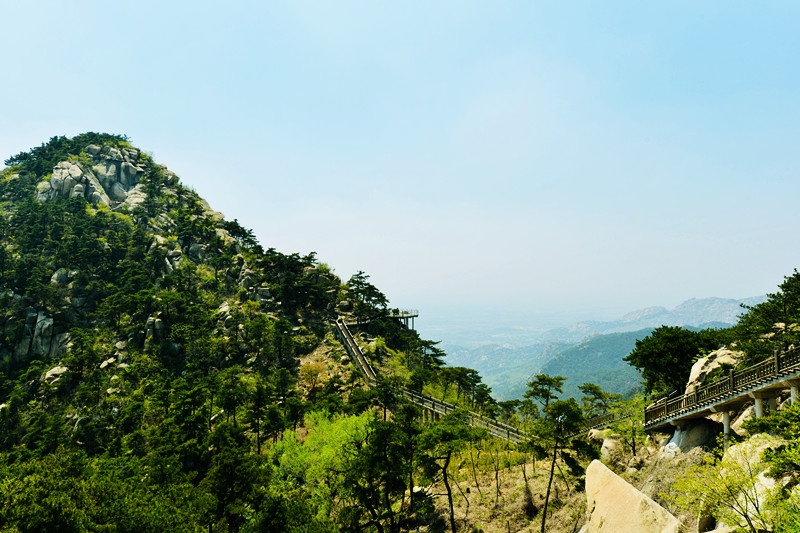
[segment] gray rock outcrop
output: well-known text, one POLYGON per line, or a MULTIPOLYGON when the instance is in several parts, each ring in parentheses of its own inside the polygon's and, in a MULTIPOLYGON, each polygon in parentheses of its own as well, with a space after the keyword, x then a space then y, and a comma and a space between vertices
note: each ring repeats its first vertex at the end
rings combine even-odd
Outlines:
POLYGON ((704 383, 709 376, 716 370, 727 367, 731 368, 736 366, 744 356, 743 352, 733 350, 723 347, 696 361, 692 367, 685 392, 687 394, 692 392, 704 383))
POLYGON ((42 381, 52 385, 59 381, 62 375, 69 371, 69 368, 64 366, 59 365, 51 369, 45 373, 42 377, 42 381))
MULTIPOLYGON (((140 151, 133 148, 124 148, 120 149, 108 146, 88 145, 85 150, 91 161, 62 161, 55 166, 49 180, 43 180, 37 186, 37 198, 40 202, 61 198, 82 197, 94 205, 105 205, 115 209, 121 207, 132 208, 145 201, 146 195, 140 181, 146 170, 140 151)), ((178 181, 177 175, 161 167, 165 185, 176 185, 178 181)))
POLYGON ((108 193, 92 170, 82 168, 77 162, 64 161, 57 164, 54 168, 50 179, 39 182, 37 186, 37 200, 42 201, 47 201, 59 198, 83 197, 94 205, 103 204, 111 207, 112 203, 108 193))
POLYGON ((54 328, 54 320, 43 312, 30 308, 27 312, 21 338, 17 343, 14 351, 17 358, 42 357, 48 359, 56 359, 65 353, 70 339, 70 333, 54 328))
POLYGON ((696 419, 698 420, 686 421, 685 424, 677 429, 665 447, 665 452, 668 456, 673 454, 668 453, 668 448, 686 453, 697 447, 712 447, 716 444, 716 436, 722 433, 722 424, 713 421, 709 419, 696 419))
POLYGON ((679 533, 681 525, 679 520, 658 504, 618 476, 599 461, 595 460, 589 466, 586 471, 587 517, 587 523, 581 531, 585 533, 679 533))

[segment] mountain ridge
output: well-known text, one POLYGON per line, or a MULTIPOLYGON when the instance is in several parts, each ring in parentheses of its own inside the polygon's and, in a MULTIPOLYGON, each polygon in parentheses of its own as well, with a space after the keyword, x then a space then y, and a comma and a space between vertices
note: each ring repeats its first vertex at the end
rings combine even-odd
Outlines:
POLYGON ((544 333, 542 337, 549 340, 555 339, 576 342, 589 335, 599 333, 618 333, 662 326, 684 326, 703 327, 708 324, 717 323, 727 325, 734 325, 742 309, 742 304, 750 306, 766 301, 766 295, 738 299, 717 297, 691 298, 670 309, 660 306, 654 306, 637 309, 626 313, 616 320, 604 321, 581 321, 564 328, 553 328, 544 333))
POLYGON ((519 398, 524 393, 529 377, 540 372, 567 376, 564 396, 578 396, 577 386, 588 380, 608 388, 610 392, 626 394, 631 388, 620 388, 620 384, 635 384, 639 372, 620 360, 635 346, 635 341, 646 336, 655 328, 663 325, 693 328, 722 328, 734 325, 743 305, 752 306, 767 300, 765 295, 740 299, 712 297, 706 298, 692 298, 683 302, 671 310, 660 306, 645 307, 626 313, 616 320, 606 321, 581 321, 568 326, 549 329, 536 335, 536 342, 515 347, 512 341, 504 344, 492 343, 469 347, 443 342, 443 347, 448 354, 448 365, 471 367, 479 371, 496 396, 505 400, 519 398), (569 358, 581 344, 588 344, 591 352, 593 345, 606 345, 608 336, 615 336, 617 351, 598 358, 603 364, 595 369, 595 374, 608 376, 597 381, 588 379, 589 373, 569 371, 573 366, 560 367, 556 361, 560 357, 569 358))

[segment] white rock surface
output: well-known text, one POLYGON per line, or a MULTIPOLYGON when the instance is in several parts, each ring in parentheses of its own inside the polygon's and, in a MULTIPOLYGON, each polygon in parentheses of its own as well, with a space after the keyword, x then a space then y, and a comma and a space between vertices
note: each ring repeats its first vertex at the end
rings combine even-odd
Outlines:
POLYGON ((64 366, 59 365, 51 369, 43 375, 43 380, 50 384, 57 382, 64 373, 68 372, 69 368, 64 366))
POLYGON ((690 393, 703 384, 708 376, 715 370, 724 365, 736 366, 744 356, 743 352, 731 350, 725 347, 723 347, 696 361, 692 367, 685 392, 686 394, 690 393))
POLYGON ((588 467, 586 473, 586 485, 588 522, 584 528, 585 533, 679 533, 681 525, 677 518, 615 474, 599 461, 595 460, 588 467))

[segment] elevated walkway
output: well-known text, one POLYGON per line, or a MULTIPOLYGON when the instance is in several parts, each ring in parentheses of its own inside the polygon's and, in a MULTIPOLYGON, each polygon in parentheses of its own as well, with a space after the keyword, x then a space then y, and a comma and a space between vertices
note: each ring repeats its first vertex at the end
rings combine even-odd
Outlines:
POLYGON ((684 421, 706 417, 714 413, 722 413, 727 434, 729 428, 731 411, 736 411, 748 403, 754 403, 757 416, 763 416, 763 401, 776 398, 783 391, 790 389, 793 404, 797 401, 800 382, 800 350, 794 349, 781 353, 777 353, 771 358, 748 368, 737 371, 730 371, 728 375, 701 386, 691 392, 675 397, 662 396, 645 408, 645 431, 654 431, 680 425, 684 421))
POLYGON ((406 310, 397 309, 393 309, 389 311, 388 316, 392 318, 398 318, 402 319, 407 318, 415 318, 419 316, 419 310, 404 309, 406 310))
MULTIPOLYGON (((419 317, 419 311, 411 309, 398 309, 396 308, 387 310, 385 314, 381 313, 378 315, 398 319, 403 322, 404 326, 408 329, 414 329, 414 319, 419 317)), ((362 318, 355 321, 345 322, 349 326, 355 326, 369 323, 375 318, 373 317, 362 318)))
MULTIPOLYGON (((370 387, 375 387, 378 382, 378 375, 355 340, 347 324, 341 316, 336 319, 336 330, 342 343, 349 355, 358 365, 365 377, 370 387)), ((484 428, 492 436, 503 439, 516 444, 534 439, 533 435, 509 425, 473 412, 467 412, 471 426, 484 428)), ((406 389, 402 393, 406 399, 423 410, 429 416, 436 418, 443 416, 457 409, 456 405, 406 389)), ((608 414, 593 418, 579 431, 566 438, 574 438, 584 433, 590 429, 602 427, 617 419, 612 415, 608 414)))
POLYGON ((418 310, 405 309, 405 310, 398 309, 390 310, 388 316, 391 318, 396 318, 401 320, 407 329, 414 329, 414 319, 419 316, 418 310))
MULTIPOLYGON (((358 365, 365 376, 370 387, 376 386, 378 381, 376 372, 367 359, 358 345, 344 320, 340 316, 335 323, 341 342, 350 356, 358 365)), ((523 442, 532 438, 530 435, 512 426, 497 421, 476 413, 468 412, 471 426, 485 428, 490 435, 515 443, 523 442)), ((429 396, 416 393, 407 389, 402 393, 405 398, 431 416, 437 418, 456 410, 456 406, 429 396)))

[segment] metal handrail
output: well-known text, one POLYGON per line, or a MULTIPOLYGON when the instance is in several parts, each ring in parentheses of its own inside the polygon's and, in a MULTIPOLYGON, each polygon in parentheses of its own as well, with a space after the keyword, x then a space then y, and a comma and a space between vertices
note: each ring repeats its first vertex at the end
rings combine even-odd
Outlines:
POLYGON ((389 310, 388 316, 392 318, 415 318, 419 316, 419 311, 415 309, 396 309, 398 308, 389 310))

